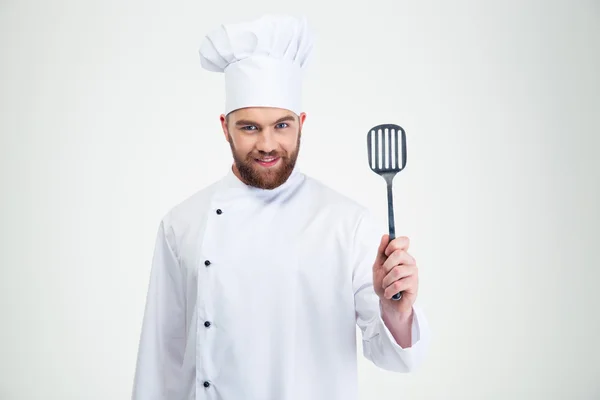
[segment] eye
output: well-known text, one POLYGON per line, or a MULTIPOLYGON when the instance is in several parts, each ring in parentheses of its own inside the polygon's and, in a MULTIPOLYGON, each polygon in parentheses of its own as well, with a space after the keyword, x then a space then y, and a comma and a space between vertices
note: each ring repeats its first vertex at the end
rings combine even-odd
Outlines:
POLYGON ((288 126, 288 124, 286 123, 281 123, 276 126, 279 127, 281 129, 282 129, 288 126), (281 126, 284 125, 286 126, 281 126))
POLYGON ((239 129, 244 130, 253 130, 252 128, 256 129, 256 126, 252 125, 248 125, 250 126, 244 126, 239 129))

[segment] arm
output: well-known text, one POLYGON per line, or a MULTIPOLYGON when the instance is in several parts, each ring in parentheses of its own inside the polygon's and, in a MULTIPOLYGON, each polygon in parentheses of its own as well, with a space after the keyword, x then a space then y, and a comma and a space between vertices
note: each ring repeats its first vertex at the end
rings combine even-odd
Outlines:
POLYGON ((355 293, 355 301, 357 324, 361 331, 364 356, 379 367, 390 371, 403 372, 412 372, 423 362, 429 342, 429 328, 423 312, 415 303, 408 311, 400 312, 395 308, 387 306, 388 302, 381 300, 374 287, 374 266, 378 259, 381 240, 381 235, 371 214, 367 213, 360 219, 356 229, 352 252, 353 256, 353 282, 355 293))
POLYGON ((156 239, 150 274, 150 279, 141 331, 132 396, 132 400, 170 400, 176 391, 179 380, 179 370, 182 364, 185 345, 184 295, 182 277, 177 256, 174 250, 172 233, 164 221, 160 225, 156 239))
POLYGON ((380 300, 380 305, 382 313, 382 318, 386 326, 389 330, 392 336, 399 345, 404 348, 411 347, 412 345, 412 330, 414 315, 414 309, 407 313, 400 312, 390 307, 383 305, 380 300))

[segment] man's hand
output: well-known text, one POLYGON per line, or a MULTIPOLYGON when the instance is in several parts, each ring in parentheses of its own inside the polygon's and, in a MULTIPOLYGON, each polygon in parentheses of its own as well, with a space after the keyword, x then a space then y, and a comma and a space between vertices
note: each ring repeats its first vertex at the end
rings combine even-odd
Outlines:
POLYGON ((418 271, 415 259, 408 253, 409 239, 403 236, 396 238, 390 242, 388 234, 382 236, 376 259, 373 266, 373 279, 374 289, 381 301, 383 309, 387 311, 392 311, 408 318, 412 313, 412 307, 416 299, 418 290, 418 271), (392 300, 392 296, 400 291, 403 291, 401 300, 392 300))

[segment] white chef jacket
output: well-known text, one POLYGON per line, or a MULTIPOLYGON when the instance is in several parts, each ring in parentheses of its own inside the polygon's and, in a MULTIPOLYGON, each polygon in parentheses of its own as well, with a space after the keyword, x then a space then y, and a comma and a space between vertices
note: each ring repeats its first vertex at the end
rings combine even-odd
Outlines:
POLYGON ((382 320, 379 300, 372 287, 372 267, 383 232, 366 208, 296 169, 284 184, 271 191, 245 185, 230 170, 222 179, 199 191, 172 208, 161 221, 155 245, 134 381, 132 400, 180 400, 203 399, 244 400, 352 400, 358 397, 356 326, 361 327, 363 355, 385 371, 411 372, 422 362, 428 342, 429 329, 422 310, 415 304, 411 347, 403 348, 397 344, 382 320))

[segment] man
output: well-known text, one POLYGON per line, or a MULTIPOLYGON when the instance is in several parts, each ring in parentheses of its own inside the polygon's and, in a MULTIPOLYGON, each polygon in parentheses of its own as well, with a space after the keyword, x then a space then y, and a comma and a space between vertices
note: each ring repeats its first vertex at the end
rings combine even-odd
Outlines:
POLYGON ((301 79, 314 42, 304 19, 279 16, 266 16, 250 22, 224 25, 207 35, 200 49, 202 66, 211 71, 224 72, 226 85, 226 108, 220 118, 225 139, 232 149, 233 165, 223 178, 178 204, 164 216, 157 235, 141 335, 133 394, 133 400, 229 399, 234 400, 357 399, 356 326, 361 330, 364 356, 382 369, 409 373, 423 361, 429 333, 425 317, 415 305, 418 288, 418 273, 415 259, 408 253, 409 239, 401 236, 391 242, 380 230, 368 210, 296 169, 305 114, 301 108, 301 79), (390 298, 400 290, 404 293, 399 302, 390 298))

